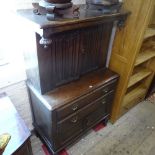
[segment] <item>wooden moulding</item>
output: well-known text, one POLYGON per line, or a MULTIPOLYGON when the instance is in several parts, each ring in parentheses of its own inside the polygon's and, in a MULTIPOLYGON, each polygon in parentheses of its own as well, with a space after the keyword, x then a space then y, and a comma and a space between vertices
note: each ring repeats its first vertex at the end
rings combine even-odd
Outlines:
POLYGON ((155 36, 155 28, 147 28, 147 29, 144 36, 144 40, 153 36, 155 36))

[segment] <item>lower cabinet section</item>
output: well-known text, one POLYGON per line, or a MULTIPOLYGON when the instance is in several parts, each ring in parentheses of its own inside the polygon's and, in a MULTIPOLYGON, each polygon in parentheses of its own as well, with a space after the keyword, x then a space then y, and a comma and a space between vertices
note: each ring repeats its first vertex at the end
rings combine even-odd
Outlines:
POLYGON ((113 96, 113 92, 109 92, 111 93, 105 95, 105 96, 100 98, 89 104, 63 120, 57 123, 57 130, 59 139, 62 144, 79 134, 81 132, 90 127, 100 120, 107 116, 108 116, 109 112, 107 108, 109 106, 111 107, 110 103, 111 104, 112 102, 110 101, 112 96, 113 96), (107 105, 108 104, 110 105, 107 105))
POLYGON ((96 101, 92 103, 89 107, 89 109, 91 108, 87 114, 86 118, 85 119, 85 128, 91 127, 94 124, 100 120, 104 118, 109 115, 110 111, 108 111, 108 107, 110 106, 111 108, 111 104, 112 102, 110 97, 113 97, 113 92, 110 93, 96 101))
POLYGON ((107 120, 109 117, 116 87, 118 80, 118 75, 112 72, 108 70, 100 70, 87 75, 76 81, 60 87, 55 90, 48 93, 44 95, 39 94, 32 85, 28 84, 29 96, 30 96, 31 106, 33 118, 33 123, 36 130, 39 136, 47 146, 52 153, 56 153, 65 147, 72 143, 79 138, 91 128, 101 121, 107 120))

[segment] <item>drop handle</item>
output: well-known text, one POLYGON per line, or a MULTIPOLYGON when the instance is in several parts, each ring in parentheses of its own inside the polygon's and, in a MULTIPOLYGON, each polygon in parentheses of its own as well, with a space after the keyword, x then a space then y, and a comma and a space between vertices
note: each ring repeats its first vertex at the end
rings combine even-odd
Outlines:
POLYGON ((93 88, 93 86, 91 85, 89 85, 89 88, 93 88))
POLYGON ((100 103, 105 104, 106 102, 106 100, 102 100, 102 102, 100 103))
POLYGON ((109 89, 104 89, 103 91, 104 93, 108 93, 109 91, 109 89))
POLYGON ((78 117, 76 116, 77 117, 73 117, 71 120, 72 123, 76 123, 78 121, 78 117))
POLYGON ((83 49, 81 51, 82 55, 86 54, 85 48, 81 48, 83 49))
POLYGON ((76 104, 72 106, 72 110, 74 111, 78 109, 78 105, 76 104))

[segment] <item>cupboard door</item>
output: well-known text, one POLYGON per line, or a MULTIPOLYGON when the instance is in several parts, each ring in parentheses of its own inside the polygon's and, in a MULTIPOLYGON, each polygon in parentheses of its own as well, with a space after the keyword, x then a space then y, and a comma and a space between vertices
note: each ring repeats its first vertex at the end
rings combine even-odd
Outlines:
POLYGON ((52 77, 54 77, 55 83, 57 85, 61 85, 65 83, 74 80, 72 79, 77 79, 79 76, 79 58, 80 54, 79 53, 80 49, 79 44, 79 31, 77 30, 75 31, 73 31, 62 34, 56 35, 54 38, 53 45, 51 48, 52 60, 53 72, 52 77))
MULTIPOLYGON (((80 50, 79 41, 80 39, 79 34, 79 30, 74 30, 76 31, 69 31, 67 32, 54 35, 51 36, 52 43, 48 49, 44 49, 41 45, 38 44, 39 47, 38 52, 40 71, 41 85, 43 88, 43 92, 46 92, 56 87, 69 82, 78 78, 79 78, 80 73, 80 69, 79 65, 80 65, 79 61, 80 55, 80 50)), ((38 35, 38 43, 40 39, 38 35)))
POLYGON ((83 38, 82 36, 81 59, 81 74, 84 74, 91 71, 96 69, 105 67, 106 63, 106 59, 108 50, 109 43, 112 29, 113 23, 107 23, 109 24, 99 25, 95 26, 84 29, 81 31, 83 38))

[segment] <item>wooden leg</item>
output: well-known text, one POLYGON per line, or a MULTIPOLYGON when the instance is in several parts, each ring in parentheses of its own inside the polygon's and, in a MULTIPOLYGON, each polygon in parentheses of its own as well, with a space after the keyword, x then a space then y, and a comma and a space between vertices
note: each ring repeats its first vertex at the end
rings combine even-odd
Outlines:
POLYGON ((106 126, 109 120, 109 117, 106 117, 103 121, 104 125, 106 126))
POLYGON ((60 153, 53 153, 53 155, 58 155, 60 153))

